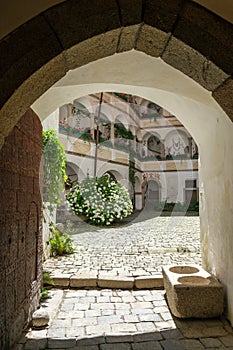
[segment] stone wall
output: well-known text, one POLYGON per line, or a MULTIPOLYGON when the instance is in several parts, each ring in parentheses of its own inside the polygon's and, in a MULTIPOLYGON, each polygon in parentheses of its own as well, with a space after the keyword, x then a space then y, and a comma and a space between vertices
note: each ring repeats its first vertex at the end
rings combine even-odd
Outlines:
POLYGON ((39 172, 42 146, 41 141, 41 122, 33 111, 29 110, 23 116, 6 139, 0 154, 0 188, 1 192, 0 203, 0 281, 1 285, 0 290, 0 349, 10 349, 15 340, 19 337, 24 326, 30 319, 32 313, 38 305, 40 292, 40 285, 42 269, 41 207, 41 201, 39 183, 39 172))

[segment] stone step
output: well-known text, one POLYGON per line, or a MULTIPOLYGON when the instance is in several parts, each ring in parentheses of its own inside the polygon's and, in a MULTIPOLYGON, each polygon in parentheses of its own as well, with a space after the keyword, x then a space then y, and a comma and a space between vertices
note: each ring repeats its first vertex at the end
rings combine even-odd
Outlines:
POLYGON ((107 274, 100 275, 93 273, 87 273, 85 274, 52 274, 51 276, 54 282, 54 286, 57 288, 72 288, 76 289, 83 288, 94 288, 123 289, 164 289, 163 276, 159 274, 147 276, 132 277, 107 275, 107 274))

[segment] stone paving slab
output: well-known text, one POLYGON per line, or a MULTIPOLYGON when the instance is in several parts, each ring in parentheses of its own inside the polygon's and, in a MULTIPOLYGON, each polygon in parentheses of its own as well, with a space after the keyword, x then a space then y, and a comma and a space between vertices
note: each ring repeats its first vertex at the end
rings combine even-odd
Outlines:
MULTIPOLYGON (((101 278, 105 279, 109 276, 131 277, 135 278, 140 277, 161 277, 162 269, 162 265, 181 264, 186 263, 201 264, 200 241, 200 225, 198 216, 191 216, 151 217, 151 216, 143 221, 133 221, 124 225, 104 228, 92 226, 84 223, 82 228, 74 222, 67 222, 64 231, 70 233, 75 246, 76 252, 68 256, 49 259, 44 264, 44 269, 56 277, 65 278, 61 283, 58 279, 56 280, 66 288, 68 281, 65 277, 69 278, 76 275, 85 276, 90 276, 90 283, 95 284, 95 276, 100 280, 101 278)), ((91 287, 88 283, 86 286, 91 287)))
MULTIPOLYGON (((66 350, 70 349, 83 350, 167 350, 224 349, 233 350, 233 334, 232 329, 228 322, 223 318, 199 320, 181 320, 172 316, 166 302, 164 290, 146 289, 142 288, 155 288, 155 284, 161 279, 161 266, 171 264, 201 264, 199 217, 149 217, 142 222, 138 221, 132 222, 122 226, 109 228, 98 228, 88 225, 81 227, 69 227, 76 249, 76 253, 66 257, 50 259, 44 264, 44 268, 56 276, 55 283, 63 289, 54 289, 50 291, 51 298, 41 305, 49 311, 51 318, 48 328, 41 330, 28 330, 17 345, 16 350, 36 350, 49 349, 66 350), (131 290, 111 289, 104 286, 100 289, 95 289, 101 279, 108 282, 110 275, 113 281, 128 279, 140 290, 131 290), (87 289, 89 278, 92 284, 92 289, 87 289), (68 289, 70 286, 84 289, 68 289)), ((112 288, 116 287, 115 283, 112 288)))
POLYGON ((15 349, 20 350, 60 349, 81 349, 98 350, 104 349, 113 350, 118 349, 141 350, 164 350, 229 349, 233 349, 233 332, 228 322, 223 318, 201 320, 197 319, 180 320, 171 315, 165 299, 165 290, 142 290, 134 291, 105 289, 99 290, 59 290, 54 289, 50 291, 51 298, 40 306, 47 309, 51 316, 48 328, 41 330, 28 330, 15 349))

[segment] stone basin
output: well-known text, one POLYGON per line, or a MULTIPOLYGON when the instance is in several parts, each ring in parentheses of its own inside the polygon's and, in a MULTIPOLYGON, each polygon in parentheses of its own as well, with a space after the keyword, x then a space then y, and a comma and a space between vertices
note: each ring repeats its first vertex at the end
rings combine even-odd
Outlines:
POLYGON ((169 269, 171 272, 179 274, 191 274, 199 272, 199 269, 197 267, 191 266, 185 265, 187 266, 174 266, 169 269))
POLYGON ((198 276, 183 276, 178 278, 178 282, 183 284, 190 285, 195 285, 197 286, 206 285, 210 284, 210 280, 206 278, 198 276))
POLYGON ((206 318, 217 317, 221 315, 223 311, 223 306, 224 296, 223 287, 216 277, 210 274, 201 267, 197 265, 170 266, 163 266, 162 270, 167 299, 168 304, 173 315, 180 318, 206 318))

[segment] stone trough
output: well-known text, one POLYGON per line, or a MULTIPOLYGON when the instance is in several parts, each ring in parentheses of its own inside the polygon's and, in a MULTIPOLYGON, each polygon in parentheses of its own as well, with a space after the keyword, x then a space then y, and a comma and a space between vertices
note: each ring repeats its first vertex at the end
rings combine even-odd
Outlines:
POLYGON ((173 315, 180 318, 208 318, 217 317, 221 315, 223 311, 223 306, 224 294, 223 287, 216 277, 210 274, 198 265, 191 265, 175 266, 169 265, 162 268, 163 275, 168 304, 173 315))

